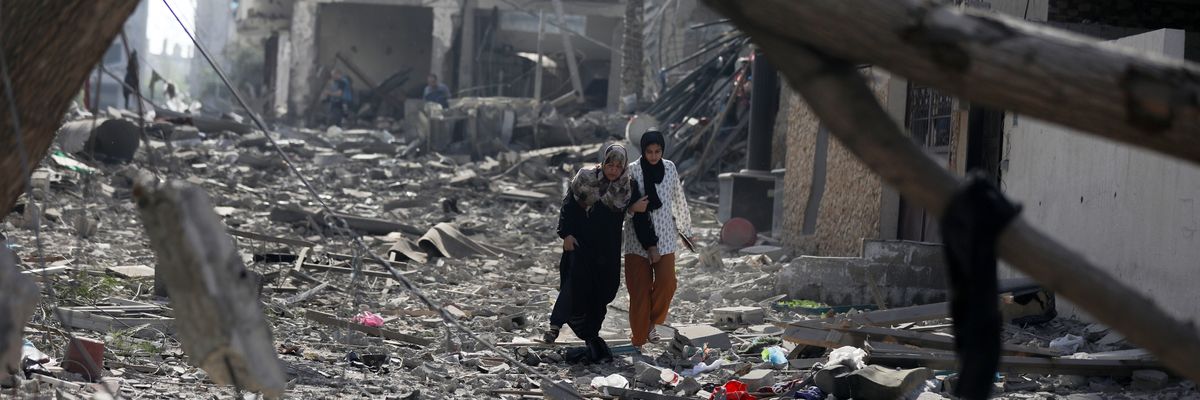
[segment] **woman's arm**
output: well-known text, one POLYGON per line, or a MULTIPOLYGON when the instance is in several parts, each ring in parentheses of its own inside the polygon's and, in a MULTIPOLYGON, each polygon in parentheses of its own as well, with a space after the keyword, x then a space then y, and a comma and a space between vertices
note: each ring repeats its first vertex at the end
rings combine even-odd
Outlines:
POLYGON ((557 233, 560 238, 564 238, 568 236, 573 236, 578 222, 578 211, 580 208, 574 199, 573 193, 568 189, 562 201, 558 220, 557 233))
MULTIPOLYGON (((634 212, 631 221, 637 240, 645 250, 657 246, 659 239, 656 233, 648 212, 634 212)), ((642 199, 641 189, 634 180, 631 189, 631 209, 633 203, 632 198, 642 199)))

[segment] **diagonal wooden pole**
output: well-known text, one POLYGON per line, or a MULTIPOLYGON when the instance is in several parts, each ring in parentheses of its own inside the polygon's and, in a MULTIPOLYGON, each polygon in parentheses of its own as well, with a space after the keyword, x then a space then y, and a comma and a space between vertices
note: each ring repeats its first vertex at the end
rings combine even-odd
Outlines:
MULTIPOLYGON (((727 14, 761 47, 835 137, 870 168, 909 199, 940 217, 960 183, 958 179, 927 156, 908 138, 877 101, 861 74, 853 64, 747 25, 735 14, 727 14)), ((1022 218, 1016 218, 1003 233, 997 244, 1000 257, 1053 291, 1064 296, 1104 323, 1125 335, 1129 340, 1153 353, 1170 369, 1192 380, 1200 380, 1200 337, 1192 324, 1174 319, 1149 299, 1031 226, 1022 218)))
POLYGON ((940 91, 998 109, 1004 109, 1073 128, 1102 137, 1153 150, 1200 164, 1200 69, 1193 64, 1106 44, 1066 31, 1026 22, 999 14, 959 10, 956 6, 921 0, 706 0, 707 4, 736 21, 739 28, 797 43, 804 43, 832 56, 874 65, 940 91))

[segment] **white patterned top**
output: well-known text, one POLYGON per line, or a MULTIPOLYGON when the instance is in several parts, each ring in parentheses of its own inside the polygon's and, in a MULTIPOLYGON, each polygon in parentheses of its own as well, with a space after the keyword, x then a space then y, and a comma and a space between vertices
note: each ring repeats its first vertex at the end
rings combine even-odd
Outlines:
MULTIPOLYGON (((687 237, 693 237, 691 216, 675 164, 668 160, 663 159, 665 170, 663 181, 655 186, 663 207, 650 212, 650 218, 658 238, 658 250, 661 255, 675 253, 681 246, 679 236, 680 232, 687 237)), ((649 258, 648 254, 638 241, 631 220, 631 214, 627 213, 624 231, 623 245, 625 254, 634 254, 649 258)), ((644 178, 641 166, 637 160, 628 165, 630 175, 644 196, 644 178)))

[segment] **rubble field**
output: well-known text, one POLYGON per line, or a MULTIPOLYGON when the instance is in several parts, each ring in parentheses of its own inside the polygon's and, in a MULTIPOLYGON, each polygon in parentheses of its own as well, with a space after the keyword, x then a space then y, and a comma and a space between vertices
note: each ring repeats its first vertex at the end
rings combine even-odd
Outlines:
MULTIPOLYGON (((565 361, 579 342, 566 327, 555 345, 539 342, 557 292, 560 242, 554 232, 564 183, 576 168, 595 162, 602 142, 504 153, 481 159, 414 152, 417 141, 376 130, 327 130, 282 129, 278 145, 352 233, 321 210, 262 133, 148 141, 128 163, 102 163, 55 149, 33 172, 33 199, 25 198, 0 228, 24 273, 40 282, 44 294, 26 331, 25 374, 15 387, 1 389, 0 398, 230 398, 236 388, 216 384, 184 354, 174 330, 171 302, 155 294, 156 257, 131 196, 139 175, 184 181, 203 189, 226 226, 246 267, 261 276, 260 298, 287 378, 287 398, 373 398, 396 399, 487 398, 569 398, 523 368, 529 367, 564 383, 586 398, 823 398, 834 387, 845 387, 867 398, 948 399, 956 378, 951 367, 902 369, 882 364, 946 356, 951 322, 938 312, 918 321, 874 326, 872 320, 887 310, 846 310, 776 294, 774 277, 796 257, 763 237, 754 248, 721 248, 714 199, 698 195, 692 204, 701 248, 678 255, 679 287, 667 325, 656 328, 663 339, 645 346, 640 354, 628 345, 627 298, 624 288, 610 308, 603 333, 617 357, 613 363, 583 364, 565 361), (522 363, 518 365, 445 323, 350 240, 359 234, 371 253, 385 259, 479 338, 522 363), (103 342, 103 366, 92 372, 66 354, 71 335, 103 342)), ((1070 359, 1092 361, 1104 365, 997 374, 996 399, 1200 399, 1193 383, 1167 375, 1142 351, 1129 347, 1118 334, 1097 325, 1059 318, 1039 324, 1005 327, 1006 351, 1072 366, 1070 359)))

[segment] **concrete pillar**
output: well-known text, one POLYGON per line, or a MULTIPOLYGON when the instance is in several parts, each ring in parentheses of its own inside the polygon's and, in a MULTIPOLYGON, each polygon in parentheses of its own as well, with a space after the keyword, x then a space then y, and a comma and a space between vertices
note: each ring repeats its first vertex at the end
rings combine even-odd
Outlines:
POLYGON ((771 171, 771 146, 775 115, 778 108, 778 76, 775 69, 770 65, 760 51, 756 51, 752 66, 752 83, 750 120, 746 169, 752 171, 771 171))
POLYGON ((292 57, 291 36, 289 32, 280 32, 278 42, 273 87, 274 85, 274 116, 279 117, 287 114, 288 110, 289 88, 291 73, 292 57))
MULTIPOLYGON (((430 62, 430 71, 441 76, 448 76, 450 71, 446 69, 445 59, 452 47, 453 36, 454 32, 454 23, 453 18, 459 11, 456 6, 444 6, 440 3, 433 8, 433 30, 432 35, 433 39, 432 52, 432 56, 430 62)), ((450 89, 461 89, 461 84, 460 87, 450 89)))
POLYGON ((624 23, 622 20, 613 28, 610 55, 610 69, 608 79, 607 112, 614 113, 620 111, 620 98, 622 94, 621 66, 623 62, 623 54, 621 46, 617 44, 622 42, 622 33, 624 29, 624 23))
POLYGON ((314 0, 297 0, 293 6, 290 39, 292 50, 289 90, 291 97, 289 103, 289 109, 296 115, 304 115, 308 110, 316 93, 312 89, 316 65, 317 51, 316 36, 318 1, 314 0))
POLYGON ((458 73, 456 85, 459 90, 474 86, 473 77, 475 61, 475 1, 471 0, 464 0, 464 9, 462 21, 462 32, 461 37, 458 67, 458 73))

